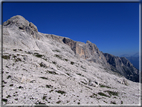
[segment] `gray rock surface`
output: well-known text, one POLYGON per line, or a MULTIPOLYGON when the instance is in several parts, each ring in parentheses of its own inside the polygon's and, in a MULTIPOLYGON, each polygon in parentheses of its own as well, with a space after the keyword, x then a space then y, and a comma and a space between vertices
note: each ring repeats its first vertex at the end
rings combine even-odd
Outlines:
MULTIPOLYGON (((68 38, 62 37, 55 35, 39 33, 35 25, 31 24, 21 16, 15 16, 4 23, 3 28, 4 33, 3 34, 3 52, 2 56, 3 64, 3 78, 2 83, 3 95, 2 99, 3 105, 33 105, 39 105, 39 104, 55 106, 59 106, 74 105, 72 106, 81 105, 95 106, 104 105, 108 106, 117 104, 118 106, 130 104, 136 106, 140 105, 140 83, 133 82, 127 79, 123 76, 111 70, 111 66, 109 68, 105 67, 110 65, 112 65, 108 63, 109 57, 104 56, 102 52, 100 52, 96 45, 88 41, 86 44, 84 43, 74 41, 68 38), (22 28, 18 29, 20 25, 22 28), (32 31, 35 34, 31 34, 32 31)), ((125 66, 131 66, 126 60, 122 58, 121 60, 125 66)), ((113 65, 119 65, 114 61, 117 64, 113 65)))
POLYGON ((111 70, 112 70, 116 72, 117 72, 125 77, 130 80, 137 82, 139 81, 139 73, 137 69, 131 64, 129 60, 128 60, 124 57, 117 57, 107 53, 104 53, 104 57, 105 56, 107 61, 111 66, 111 70))
POLYGON ((74 53, 80 57, 85 59, 91 62, 93 62, 101 64, 106 67, 106 65, 109 69, 109 65, 108 65, 106 60, 103 54, 101 53, 103 52, 100 52, 96 45, 92 43, 89 41, 86 42, 86 44, 81 42, 77 42, 72 40, 68 38, 64 38, 63 40, 63 44, 64 43, 70 46, 70 47, 74 52, 74 53))
POLYGON ((91 62, 94 62, 102 65, 108 69, 110 69, 115 72, 120 73, 118 74, 122 75, 128 79, 133 80, 131 81, 139 82, 139 72, 126 58, 122 57, 121 58, 107 53, 103 53, 100 51, 99 50, 96 45, 92 43, 89 41, 86 42, 86 44, 81 42, 77 42, 72 40, 68 38, 63 38, 63 43, 67 44, 74 52, 74 53, 80 57, 85 59, 91 62))
POLYGON ((118 74, 122 75, 128 79, 136 82, 139 82, 139 72, 126 58, 122 57, 121 58, 107 53, 104 53, 100 51, 99 50, 96 45, 92 43, 89 41, 87 41, 85 45, 85 43, 75 41, 69 38, 53 35, 48 35, 45 37, 47 37, 54 40, 67 45, 72 49, 77 56, 85 59, 91 62, 95 62, 96 63, 101 64, 108 69, 110 69, 115 72, 120 73, 118 74))

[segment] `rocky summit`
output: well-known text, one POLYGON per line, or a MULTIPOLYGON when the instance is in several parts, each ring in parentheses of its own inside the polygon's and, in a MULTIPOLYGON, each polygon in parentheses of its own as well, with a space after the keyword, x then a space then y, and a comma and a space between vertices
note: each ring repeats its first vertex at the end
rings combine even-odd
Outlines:
POLYGON ((90 105, 96 106, 103 105, 134 105, 140 105, 140 93, 139 72, 126 58, 122 57, 117 57, 110 54, 99 51, 96 45, 88 41, 84 43, 72 40, 72 39, 51 34, 44 34, 38 31, 37 27, 31 22, 27 21, 23 16, 17 15, 4 22, 2 26, 2 37, 0 41, 2 40, 3 46, 2 60, 3 64, 2 75, 2 105, 31 105, 33 106, 42 104, 43 105, 90 105))

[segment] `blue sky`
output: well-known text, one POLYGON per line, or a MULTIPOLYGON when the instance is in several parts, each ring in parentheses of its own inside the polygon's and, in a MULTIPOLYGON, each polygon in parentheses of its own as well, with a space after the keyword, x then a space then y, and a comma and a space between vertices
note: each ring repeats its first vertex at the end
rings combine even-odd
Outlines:
POLYGON ((86 43, 87 40, 91 41, 92 43, 96 44, 100 51, 104 52, 105 53, 109 53, 114 55, 129 54, 133 54, 139 51, 139 3, 3 3, 3 21, 7 20, 13 16, 17 15, 21 15, 27 19, 29 21, 34 23, 37 27, 39 31, 40 32, 49 34, 53 34, 70 38, 76 41, 78 41, 86 43))

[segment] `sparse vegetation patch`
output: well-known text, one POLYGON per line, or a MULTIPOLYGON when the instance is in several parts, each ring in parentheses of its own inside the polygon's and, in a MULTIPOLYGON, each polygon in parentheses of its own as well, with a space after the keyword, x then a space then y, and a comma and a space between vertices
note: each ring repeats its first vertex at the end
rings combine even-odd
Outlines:
POLYGON ((80 81, 84 84, 87 85, 87 83, 83 82, 84 81, 80 81))
POLYGON ((42 62, 39 64, 40 66, 41 67, 47 68, 47 65, 42 62))
POLYGON ((12 78, 10 77, 12 76, 8 75, 7 79, 12 78))
POLYGON ((11 95, 9 95, 5 98, 7 98, 11 97, 11 95))
POLYGON ((100 83, 100 87, 105 88, 106 87, 107 88, 111 88, 111 87, 101 84, 100 83))
POLYGON ((81 68, 86 69, 82 66, 81 64, 81 68))
POLYGON ((22 49, 17 49, 20 51, 22 51, 22 49))
POLYGON ((72 66, 73 64, 75 63, 71 61, 72 66))
POLYGON ((43 96, 43 100, 45 100, 47 97, 48 96, 43 96))
POLYGON ((7 102, 8 100, 4 98, 2 100, 3 102, 7 102))
POLYGON ((13 49, 13 51, 17 51, 17 49, 13 49))
POLYGON ((58 104, 62 101, 58 101, 56 103, 58 104))
POLYGON ((94 94, 89 97, 93 98, 97 97, 97 94, 93 93, 94 94))
POLYGON ((56 92, 62 94, 66 94, 66 92, 61 90, 57 90, 56 92))
POLYGON ((22 61, 20 58, 15 58, 15 62, 22 61))
POLYGON ((54 71, 47 71, 48 73, 53 74, 58 74, 54 71))
POLYGON ((109 102, 112 104, 116 104, 116 102, 114 101, 109 102))
POLYGON ((35 56, 39 58, 42 58, 44 56, 38 53, 34 53, 35 56))
POLYGON ((10 59, 10 56, 12 55, 3 55, 2 58, 4 59, 8 59, 6 60, 10 59))
POLYGON ((51 62, 56 65, 57 63, 54 61, 51 62))
POLYGON ((60 52, 60 50, 52 50, 55 52, 60 52))
POLYGON ((13 84, 8 85, 11 86, 13 86, 13 84))
POLYGON ((111 97, 111 95, 118 96, 118 92, 114 92, 109 90, 103 92, 107 92, 111 97))
POLYGON ((66 61, 68 61, 68 59, 63 59, 66 61))
POLYGON ((37 105, 35 107, 47 106, 46 105, 46 104, 39 101, 35 103, 37 105))
POLYGON ((54 87, 50 85, 46 85, 46 88, 52 88, 54 87))
POLYGON ((15 98, 15 100, 18 100, 18 98, 15 98))
POLYGON ((100 96, 111 97, 101 92, 98 93, 100 96))
POLYGON ((40 77, 40 78, 48 80, 48 78, 46 77, 40 77))
POLYGON ((79 73, 76 74, 79 75, 83 77, 85 76, 79 73))
POLYGON ((19 85, 19 89, 22 89, 24 87, 20 86, 19 85))
POLYGON ((56 57, 60 59, 61 59, 63 58, 59 55, 55 54, 55 58, 56 57))
POLYGON ((68 73, 65 73, 69 76, 72 76, 68 73))

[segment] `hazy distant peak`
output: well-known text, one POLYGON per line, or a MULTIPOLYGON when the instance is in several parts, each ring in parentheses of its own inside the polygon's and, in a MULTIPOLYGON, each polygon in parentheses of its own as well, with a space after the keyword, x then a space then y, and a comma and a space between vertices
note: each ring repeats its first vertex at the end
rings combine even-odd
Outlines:
POLYGON ((138 52, 134 54, 125 54, 119 56, 121 57, 139 57, 139 52, 138 52))
POLYGON ((139 57, 139 52, 136 53, 131 56, 135 57, 139 57))
POLYGON ((130 55, 128 54, 122 54, 124 55, 120 55, 120 57, 130 57, 130 55))

